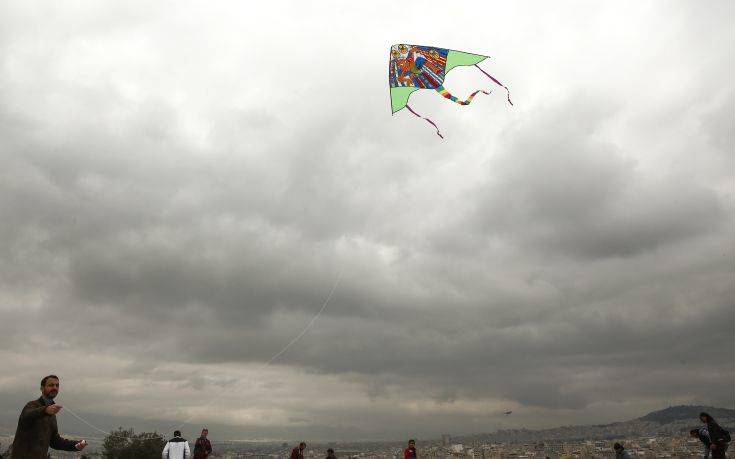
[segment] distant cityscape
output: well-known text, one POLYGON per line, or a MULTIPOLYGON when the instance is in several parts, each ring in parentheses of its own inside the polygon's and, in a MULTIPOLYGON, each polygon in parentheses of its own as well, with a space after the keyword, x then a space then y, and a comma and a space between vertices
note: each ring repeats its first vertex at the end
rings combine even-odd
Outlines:
MULTIPOLYGON (((593 440, 520 443, 482 443, 472 444, 454 443, 450 435, 443 435, 440 442, 419 442, 419 458, 428 459, 490 459, 531 458, 567 459, 576 458, 611 458, 615 456, 613 449, 614 441, 593 440)), ((630 457, 649 458, 688 458, 701 457, 702 445, 699 441, 684 435, 673 437, 650 437, 631 439, 617 439, 625 445, 630 457)), ((315 459, 324 457, 326 448, 333 447, 339 459, 403 459, 403 445, 392 444, 332 445, 315 445, 307 451, 306 457, 315 459)), ((268 452, 268 449, 243 451, 238 449, 236 445, 219 444, 215 446, 223 452, 211 457, 224 458, 276 459, 288 459, 290 452, 290 447, 268 452)))
MULTIPOLYGON (((419 459, 503 459, 540 458, 561 459, 584 458, 614 458, 613 441, 596 440, 519 443, 463 444, 450 442, 451 437, 447 435, 438 443, 430 442, 419 443, 419 459)), ((675 437, 659 437, 616 440, 624 444, 631 457, 646 458, 688 458, 701 457, 702 444, 697 440, 682 435, 675 437)), ((309 447, 304 457, 311 459, 324 458, 328 447, 333 448, 339 459, 403 459, 403 448, 395 443, 386 444, 372 443, 351 445, 341 444, 316 444, 309 447)), ((275 444, 256 444, 241 442, 213 442, 214 454, 210 455, 210 459, 233 459, 237 458, 258 459, 288 459, 293 445, 275 444)), ((51 458, 80 457, 76 454, 53 451, 51 458)), ((101 453, 89 453, 83 456, 89 459, 103 459, 101 453)))
MULTIPOLYGON (((709 411, 731 432, 735 423, 735 410, 698 406, 677 406, 654 412, 633 420, 604 425, 567 426, 543 430, 515 429, 501 430, 486 434, 453 436, 445 433, 436 439, 416 439, 420 459, 488 459, 533 458, 565 459, 578 458, 614 458, 613 443, 618 442, 623 444, 632 458, 688 458, 701 457, 702 445, 699 440, 689 437, 689 430, 697 426, 697 416, 700 411, 709 411)), ((304 457, 310 459, 321 459, 325 457, 327 448, 333 448, 339 459, 402 459, 406 441, 366 442, 309 442, 308 446, 304 457)), ((209 458, 218 459, 247 458, 252 459, 288 459, 295 442, 212 441, 214 452, 209 458)), ((101 459, 101 440, 90 440, 90 451, 82 456, 91 459, 101 459)), ((81 457, 77 454, 52 451, 51 458, 81 457)), ((2 435, 0 451, 4 451, 13 439, 2 435)))

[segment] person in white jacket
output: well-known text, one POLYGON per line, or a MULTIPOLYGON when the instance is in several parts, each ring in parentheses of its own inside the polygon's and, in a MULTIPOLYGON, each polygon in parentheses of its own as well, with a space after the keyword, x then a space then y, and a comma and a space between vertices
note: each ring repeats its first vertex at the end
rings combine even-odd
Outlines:
POLYGON ((181 432, 177 430, 174 433, 174 437, 166 443, 162 453, 162 459, 188 459, 190 456, 190 448, 188 442, 181 437, 181 432))

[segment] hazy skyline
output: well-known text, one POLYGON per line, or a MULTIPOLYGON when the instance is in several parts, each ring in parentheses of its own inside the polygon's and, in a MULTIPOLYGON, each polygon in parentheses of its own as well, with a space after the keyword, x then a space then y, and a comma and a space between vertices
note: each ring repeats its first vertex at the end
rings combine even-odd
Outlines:
MULTIPOLYGON (((51 372, 61 375, 60 402, 104 429, 130 425, 163 430, 191 416, 193 433, 201 424, 221 426, 213 438, 233 438, 388 439, 625 420, 674 403, 734 406, 735 367, 728 351, 735 345, 735 194, 735 52, 735 2, 524 2, 520 3, 378 2, 6 2, 0 5, 0 165, 0 426, 14 427, 22 403, 36 396, 39 378, 51 372), (395 43, 430 44, 492 56, 481 66, 509 86, 514 105, 476 69, 456 69, 447 77, 446 88, 459 97, 481 88, 495 90, 463 108, 428 90, 412 95, 412 107, 441 125, 443 142, 425 122, 404 111, 391 117, 386 72, 389 47, 395 43), (303 338, 265 370, 261 365, 288 343, 318 311, 341 272, 342 279, 323 315, 303 338)), ((71 415, 60 414, 62 432, 77 425, 71 415)))

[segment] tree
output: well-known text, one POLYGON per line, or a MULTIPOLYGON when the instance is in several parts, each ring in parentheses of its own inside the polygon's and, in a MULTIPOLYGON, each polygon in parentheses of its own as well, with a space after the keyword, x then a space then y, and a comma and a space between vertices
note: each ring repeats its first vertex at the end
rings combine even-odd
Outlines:
POLYGON ((143 432, 135 435, 133 428, 125 429, 121 427, 117 431, 113 431, 103 440, 103 456, 108 459, 157 459, 161 457, 161 454, 166 442, 162 436, 156 432, 143 432))

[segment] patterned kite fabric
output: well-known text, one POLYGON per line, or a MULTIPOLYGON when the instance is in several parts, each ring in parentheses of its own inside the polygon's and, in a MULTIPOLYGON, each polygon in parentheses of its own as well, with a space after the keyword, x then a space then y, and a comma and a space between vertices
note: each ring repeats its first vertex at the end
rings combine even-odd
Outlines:
POLYGON ((438 92, 444 97, 452 101, 461 105, 469 105, 478 93, 482 93, 486 95, 490 95, 490 92, 483 90, 478 90, 474 92, 465 100, 461 100, 447 91, 443 86, 440 86, 434 90, 438 92))
POLYGON ((441 85, 444 79, 447 57, 449 50, 440 48, 402 44, 391 47, 391 58, 389 72, 389 82, 391 87, 410 87, 432 89, 441 85))
POLYGON ((508 102, 512 105, 508 88, 478 65, 482 61, 487 60, 488 56, 429 46, 405 44, 396 44, 391 46, 388 73, 389 86, 392 114, 406 108, 414 115, 425 120, 435 128, 439 137, 443 137, 434 121, 415 112, 408 104, 409 98, 413 92, 423 89, 433 89, 447 99, 461 105, 469 105, 478 93, 490 94, 490 91, 480 90, 473 92, 467 99, 462 100, 454 96, 443 86, 447 73, 457 67, 474 66, 497 85, 506 90, 508 102))

